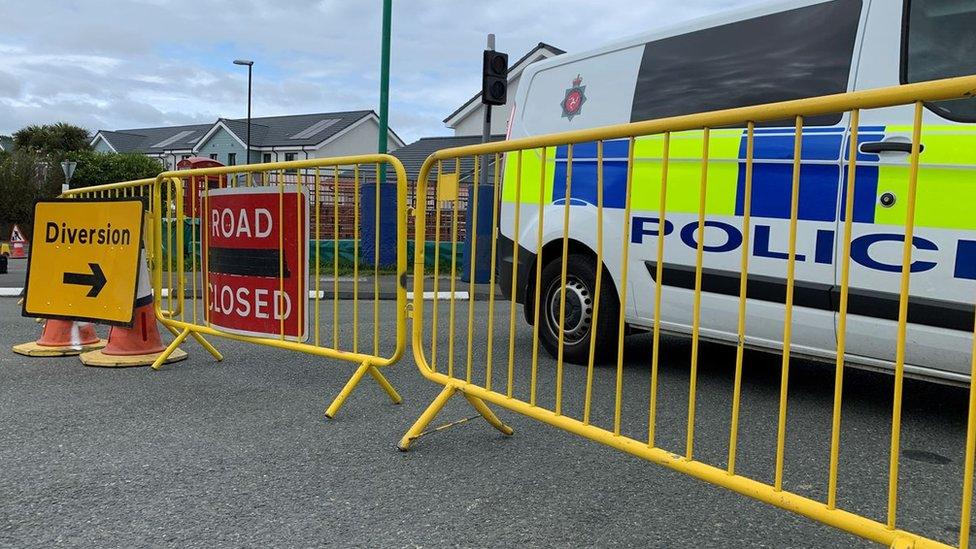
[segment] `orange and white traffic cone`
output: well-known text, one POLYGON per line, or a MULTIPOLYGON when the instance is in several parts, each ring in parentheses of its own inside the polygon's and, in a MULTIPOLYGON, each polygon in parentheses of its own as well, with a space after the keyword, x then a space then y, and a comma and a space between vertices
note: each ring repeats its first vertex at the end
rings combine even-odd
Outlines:
POLYGON ((70 356, 98 349, 106 345, 106 341, 97 336, 94 325, 89 322, 84 322, 52 319, 45 321, 41 336, 36 342, 29 342, 13 346, 12 350, 16 353, 27 356, 44 357, 70 356))
MULTIPOLYGON (((135 303, 134 322, 131 328, 112 326, 109 333, 108 342, 104 349, 90 351, 80 355, 81 362, 87 366, 108 367, 121 367, 144 366, 153 364, 166 347, 162 342, 158 329, 154 312, 154 297, 149 284, 149 276, 143 251, 141 259, 142 270, 140 271, 138 296, 135 303)), ((187 352, 177 349, 163 362, 169 363, 187 359, 187 352)))

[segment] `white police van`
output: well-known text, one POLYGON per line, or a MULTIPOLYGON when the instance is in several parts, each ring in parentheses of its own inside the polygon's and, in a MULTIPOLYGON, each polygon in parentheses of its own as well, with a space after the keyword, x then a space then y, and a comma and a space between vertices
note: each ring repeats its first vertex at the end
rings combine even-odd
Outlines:
MULTIPOLYGON (((513 138, 902 84, 976 73, 976 0, 795 0, 768 4, 651 33, 587 52, 559 56, 527 67, 516 94, 508 135, 513 138)), ((617 339, 628 142, 621 140, 604 142, 604 288, 596 327, 591 320, 596 251, 596 144, 578 144, 573 149, 571 196, 566 196, 567 147, 523 152, 521 197, 515 197, 515 152, 506 155, 499 240, 499 279, 504 291, 525 305, 526 320, 534 322, 535 268, 541 268, 540 338, 554 355, 557 343, 564 202, 571 201, 564 357, 573 363, 587 362, 591 329, 598 330, 598 357, 614 357, 617 339), (536 254, 540 200, 545 210, 541 258, 536 254), (512 289, 513 240, 519 245, 517 282, 512 289), (514 223, 516 202, 522 204, 517 234, 514 223), (544 161, 543 193, 538 191, 544 161)), ((910 374, 968 383, 976 294, 976 131, 976 99, 928 104, 924 113, 905 369, 910 374)), ((701 337, 713 340, 736 342, 741 245, 748 242, 750 252, 746 333, 748 346, 775 350, 782 347, 794 128, 792 120, 756 127, 751 231, 743 236, 745 129, 712 129, 706 194, 701 337)), ((861 112, 846 350, 849 362, 866 367, 891 368, 895 358, 899 290, 913 105, 861 112)), ((701 130, 671 137, 666 223, 658 220, 662 137, 637 138, 631 199, 630 244, 625 312, 628 329, 644 330, 653 326, 658 231, 665 232, 661 326, 669 332, 691 332, 702 139, 701 130)), ((806 118, 803 135, 792 349, 795 354, 832 360, 836 351, 849 128, 849 113, 806 118)))

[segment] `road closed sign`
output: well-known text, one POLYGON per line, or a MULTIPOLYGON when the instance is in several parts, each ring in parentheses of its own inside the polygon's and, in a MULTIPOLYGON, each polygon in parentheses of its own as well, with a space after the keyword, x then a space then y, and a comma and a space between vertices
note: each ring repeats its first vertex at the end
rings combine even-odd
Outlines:
POLYGON ((208 191, 205 205, 204 267, 207 272, 207 306, 210 326, 229 332, 245 335, 281 338, 294 341, 305 341, 308 337, 309 300, 308 289, 309 204, 307 191, 295 185, 285 185, 279 194, 279 187, 215 189, 208 191))
POLYGON ((38 202, 35 207, 32 247, 28 260, 28 272, 23 312, 24 316, 96 321, 129 326, 133 321, 144 220, 144 205, 142 200, 63 200, 38 202))

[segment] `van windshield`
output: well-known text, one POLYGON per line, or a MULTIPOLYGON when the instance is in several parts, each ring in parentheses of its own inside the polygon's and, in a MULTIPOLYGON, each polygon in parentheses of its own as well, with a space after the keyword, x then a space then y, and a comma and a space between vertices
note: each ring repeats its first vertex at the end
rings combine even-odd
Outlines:
MULTIPOLYGON (((902 83, 911 83, 976 74, 976 3, 972 0, 906 0, 906 11, 902 66, 902 83)), ((931 110, 948 119, 961 122, 976 122, 976 99, 960 99, 932 103, 928 105, 931 110)))

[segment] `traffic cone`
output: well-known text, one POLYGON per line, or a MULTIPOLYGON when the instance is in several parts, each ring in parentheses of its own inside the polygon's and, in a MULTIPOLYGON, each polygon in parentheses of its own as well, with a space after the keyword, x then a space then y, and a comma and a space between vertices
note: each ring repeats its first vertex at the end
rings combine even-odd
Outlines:
POLYGON ((10 240, 11 251, 9 257, 10 259, 27 258, 27 247, 28 241, 24 237, 18 226, 15 224, 12 229, 10 240))
POLYGON ((45 321, 41 336, 36 342, 29 342, 13 346, 12 350, 16 353, 27 356, 44 357, 70 356, 102 348, 106 345, 106 341, 97 336, 94 325, 89 322, 80 322, 52 319, 45 321))
MULTIPOLYGON (((148 281, 149 277, 143 250, 139 283, 139 293, 135 303, 134 320, 132 328, 112 326, 109 333, 108 342, 104 349, 95 350, 81 354, 80 359, 85 366, 108 367, 122 367, 143 366, 152 365, 166 347, 161 340, 154 312, 154 297, 148 281)), ((187 353, 177 348, 163 363, 169 363, 187 359, 187 353)))

